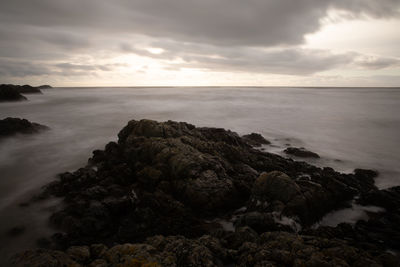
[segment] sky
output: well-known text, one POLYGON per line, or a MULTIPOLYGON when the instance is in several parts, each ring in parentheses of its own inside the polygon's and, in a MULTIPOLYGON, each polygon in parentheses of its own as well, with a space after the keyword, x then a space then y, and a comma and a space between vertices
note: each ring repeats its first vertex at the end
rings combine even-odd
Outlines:
POLYGON ((400 0, 195 0, 13 0, 0 2, 0 83, 64 86, 386 86, 400 86, 400 0))

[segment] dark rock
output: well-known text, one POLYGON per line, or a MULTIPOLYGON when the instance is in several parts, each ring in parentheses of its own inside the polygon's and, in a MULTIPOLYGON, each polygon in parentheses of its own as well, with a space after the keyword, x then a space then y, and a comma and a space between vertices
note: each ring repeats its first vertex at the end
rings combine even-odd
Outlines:
POLYGON ((320 157, 317 153, 309 151, 303 148, 288 147, 283 151, 287 154, 292 155, 299 157, 310 158, 320 158, 320 157))
POLYGON ((40 131, 48 129, 48 127, 37 123, 29 122, 29 121, 25 119, 13 118, 8 117, 8 118, 0 120, 0 138, 3 137, 9 136, 20 133, 21 134, 29 134, 36 133, 40 131))
POLYGON ((26 229, 25 226, 18 226, 11 228, 8 232, 7 230, 7 235, 11 236, 15 236, 20 235, 25 232, 26 229))
POLYGON ((0 85, 0 102, 9 101, 16 101, 27 100, 27 98, 20 94, 14 87, 10 87, 7 85, 0 85))
POLYGON ((15 91, 16 92, 22 94, 28 94, 37 93, 41 94, 40 88, 31 86, 29 85, 21 85, 23 86, 18 85, 6 84, 1 84, 0 87, 0 91, 4 90, 7 92, 15 91))
MULTIPOLYGON (((89 266, 208 266, 317 266, 398 266, 400 260, 395 256, 379 250, 371 252, 349 245, 346 241, 309 236, 283 232, 266 232, 259 236, 248 228, 242 230, 242 237, 236 236, 236 245, 227 247, 232 239, 232 235, 219 239, 206 235, 196 239, 188 239, 181 236, 152 236, 142 243, 115 245, 98 255, 90 255, 90 260, 85 248, 84 259, 90 262, 89 266), (242 243, 237 242, 242 239, 242 243)), ((12 259, 16 266, 81 266, 78 261, 74 261, 68 253, 50 250, 31 250, 19 254, 12 259)))
POLYGON ((50 239, 43 237, 36 240, 36 245, 40 248, 46 249, 50 248, 51 244, 52 244, 50 239))
POLYGON ((20 253, 13 257, 12 262, 14 266, 30 266, 43 267, 52 266, 56 267, 67 266, 81 266, 77 262, 73 261, 68 255, 63 252, 59 251, 42 249, 35 250, 30 250, 20 253))
POLYGON ((89 247, 85 246, 72 246, 66 250, 66 252, 71 258, 72 259, 82 264, 88 263, 91 257, 89 247))
POLYGON ((265 139, 261 134, 256 133, 252 133, 247 135, 242 136, 242 137, 249 145, 258 147, 264 144, 266 145, 271 144, 271 142, 265 139))
POLYGON ((344 204, 356 192, 340 181, 343 179, 338 176, 328 178, 329 172, 335 176, 335 172, 325 168, 321 176, 309 177, 301 176, 296 179, 293 179, 284 173, 279 171, 261 174, 254 183, 248 207, 252 210, 256 210, 264 212, 275 212, 295 219, 304 226, 310 225, 332 209, 340 203, 344 204))
MULTIPOLYGON (((42 94, 42 93, 39 88, 30 86, 31 85, 24 85, 20 86, 15 86, 16 89, 19 93, 24 94, 33 94, 31 93, 36 94, 34 93, 42 94)), ((11 86, 10 84, 9 86, 11 86)))
POLYGON ((52 86, 48 85, 39 85, 41 86, 37 86, 36 88, 41 89, 49 89, 54 88, 52 86))
POLYGON ((398 187, 393 187, 388 189, 382 190, 371 190, 361 195, 362 196, 358 199, 358 203, 365 205, 370 205, 379 206, 384 208, 387 210, 391 211, 395 211, 400 209, 400 186, 396 186, 398 187))
POLYGON ((120 132, 118 142, 111 142, 102 150, 96 150, 86 166, 72 173, 59 174, 59 179, 46 186, 42 198, 54 195, 63 198, 63 205, 51 217, 51 223, 65 233, 52 238, 62 248, 73 245, 88 245, 100 243, 110 246, 116 243, 126 243, 143 242, 146 238, 156 235, 181 235, 187 238, 196 238, 206 234, 221 232, 221 225, 215 222, 215 218, 236 218, 236 227, 250 227, 258 232, 281 230, 291 232, 297 230, 297 224, 304 228, 316 222, 333 209, 343 207, 358 194, 376 189, 369 179, 365 179, 365 175, 356 174, 341 174, 330 168, 321 169, 303 162, 298 162, 251 148, 245 139, 230 131, 218 128, 199 128, 187 123, 170 121, 161 123, 149 120, 131 121, 120 132), (238 214, 233 212, 244 205, 249 209, 244 213, 238 214))

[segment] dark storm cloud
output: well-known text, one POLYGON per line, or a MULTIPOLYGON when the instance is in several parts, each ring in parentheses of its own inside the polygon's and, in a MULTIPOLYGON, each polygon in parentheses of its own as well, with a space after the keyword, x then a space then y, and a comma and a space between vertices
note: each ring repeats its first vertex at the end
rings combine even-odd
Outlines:
POLYGON ((399 0, 282 0, 278 1, 256 0, 170 0, 166 1, 154 0, 116 0, 112 1, 100 0, 15 0, 11 1, 2 1, 0 5, 2 23, 11 24, 33 25, 43 27, 66 27, 83 30, 90 29, 95 34, 103 32, 128 32, 147 35, 154 37, 165 37, 187 41, 229 45, 268 46, 282 44, 297 44, 303 41, 304 34, 316 31, 319 27, 320 20, 329 8, 334 8, 346 11, 356 16, 363 14, 379 17, 394 15, 399 5, 399 0))
MULTIPOLYGON (((135 48, 134 42, 152 42, 157 47, 163 48, 166 52, 158 57, 171 58, 178 57, 184 61, 181 65, 188 67, 193 63, 195 67, 211 69, 223 68, 252 71, 297 74, 308 74, 335 67, 341 64, 347 64, 352 58, 348 55, 332 55, 327 52, 309 50, 305 51, 295 47, 303 42, 305 34, 318 31, 322 19, 330 9, 340 10, 351 16, 389 17, 398 16, 400 1, 396 0, 258 0, 116 0, 12 0, 0 2, 0 57, 9 61, 15 60, 15 65, 6 73, 31 73, 44 73, 47 69, 32 63, 39 71, 29 70, 16 61, 24 59, 33 61, 42 60, 68 62, 76 54, 91 54, 97 51, 106 51, 122 53, 134 53, 155 58, 150 52, 135 48), (264 49, 280 47, 277 51, 264 51, 264 49), (196 45, 198 50, 193 52, 196 45), (21 70, 16 69, 21 65, 21 70)), ((52 72, 60 71, 60 66, 53 66, 47 63, 52 72)), ((374 62, 376 67, 385 66, 385 62, 374 62)), ((1 66, 3 74, 6 66, 1 66)))

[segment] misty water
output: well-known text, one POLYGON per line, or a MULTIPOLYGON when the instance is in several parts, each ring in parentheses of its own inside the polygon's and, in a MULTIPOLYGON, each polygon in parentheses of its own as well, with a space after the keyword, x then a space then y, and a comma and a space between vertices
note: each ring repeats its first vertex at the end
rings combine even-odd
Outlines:
MULTIPOLYGON (((288 144, 309 149, 320 154, 321 158, 310 162, 320 166, 330 166, 340 171, 351 172, 356 168, 365 168, 378 170, 380 174, 376 182, 381 189, 400 184, 400 155, 398 151, 400 142, 400 89, 388 88, 266 88, 254 87, 192 88, 188 87, 172 88, 111 88, 59 88, 43 90, 44 95, 28 95, 29 101, 14 103, 0 103, 0 118, 11 117, 20 117, 49 126, 51 130, 33 135, 20 135, 0 140, 0 237, 3 245, 0 249, 0 258, 30 247, 34 247, 36 238, 49 235, 54 231, 47 226, 47 219, 57 200, 36 203, 22 208, 19 203, 27 202, 44 185, 54 179, 58 173, 74 170, 85 165, 93 150, 103 148, 108 141, 115 140, 120 129, 131 119, 142 119, 187 121, 198 126, 210 126, 227 128, 242 134, 258 132, 271 141, 273 146, 265 146, 264 150, 283 155, 282 151, 288 144), (26 231, 15 237, 10 237, 6 232, 14 226, 24 226, 26 231)), ((346 216, 341 214, 344 221, 346 216)))

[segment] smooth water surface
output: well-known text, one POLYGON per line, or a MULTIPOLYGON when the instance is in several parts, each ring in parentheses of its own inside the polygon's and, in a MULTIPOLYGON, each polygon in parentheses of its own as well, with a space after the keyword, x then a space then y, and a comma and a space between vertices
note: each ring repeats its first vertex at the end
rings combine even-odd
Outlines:
POLYGON ((36 238, 50 234, 51 230, 47 226, 47 217, 54 203, 39 203, 20 208, 19 204, 28 200, 39 188, 55 178, 57 173, 71 171, 84 165, 94 149, 101 149, 108 141, 115 140, 118 132, 130 119, 143 119, 187 121, 198 126, 211 126, 228 128, 241 134, 256 132, 263 134, 275 146, 267 146, 267 150, 280 154, 287 144, 295 146, 303 146, 321 155, 321 159, 312 162, 321 166, 331 166, 340 171, 350 172, 357 167, 379 170, 380 174, 376 181, 378 186, 382 188, 400 184, 400 155, 399 151, 400 137, 400 89, 392 88, 293 88, 227 87, 132 88, 109 88, 59 88, 43 90, 44 95, 27 95, 29 101, 14 103, 0 103, 0 118, 11 117, 20 117, 49 126, 51 130, 38 134, 11 137, 0 141, 0 238, 5 240, 9 245, 0 249, 0 257, 7 256, 19 250, 34 246, 36 238), (23 226, 26 230, 17 237, 10 237, 4 233, 14 226, 23 226))

